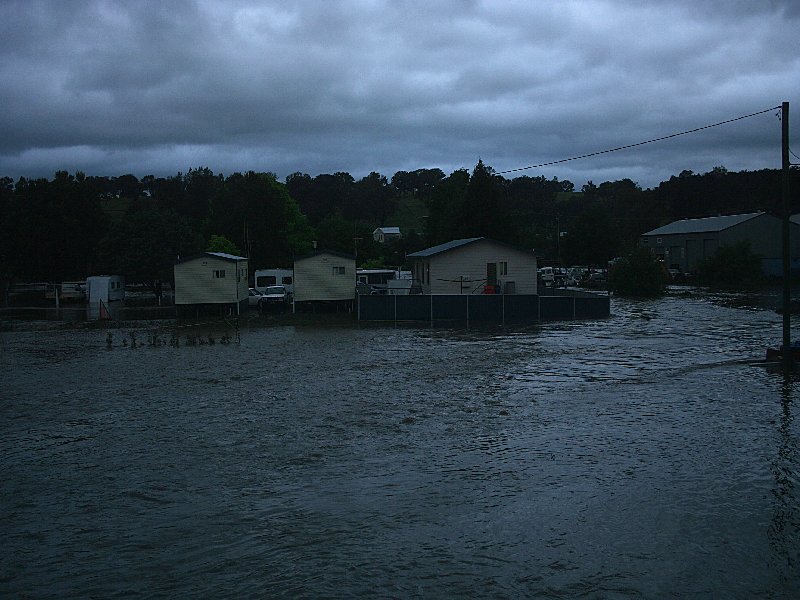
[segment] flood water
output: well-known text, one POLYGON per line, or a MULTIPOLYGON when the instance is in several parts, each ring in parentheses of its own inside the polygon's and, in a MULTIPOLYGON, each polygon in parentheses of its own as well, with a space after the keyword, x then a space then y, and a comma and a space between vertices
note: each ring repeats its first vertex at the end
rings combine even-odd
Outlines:
POLYGON ((239 343, 220 344, 221 331, 180 330, 180 347, 146 345, 150 329, 134 330, 139 348, 130 348, 128 329, 115 330, 108 350, 105 331, 13 331, 0 333, 0 501, 0 596, 23 598, 211 597, 221 598, 800 598, 800 380, 753 365, 781 336, 781 318, 754 299, 693 294, 643 302, 612 300, 612 318, 593 322, 553 323, 510 330, 380 326, 243 328, 239 343), (215 336, 215 345, 186 345, 186 337, 197 334, 215 336))

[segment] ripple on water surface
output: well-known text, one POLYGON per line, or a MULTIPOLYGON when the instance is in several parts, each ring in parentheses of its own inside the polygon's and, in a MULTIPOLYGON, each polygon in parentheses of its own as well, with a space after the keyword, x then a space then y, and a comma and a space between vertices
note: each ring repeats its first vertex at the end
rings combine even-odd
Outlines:
POLYGON ((147 346, 148 329, 134 332, 145 344, 132 349, 128 331, 115 331, 110 351, 103 331, 8 332, 0 334, 3 499, 5 548, 0 565, 0 591, 9 596, 90 596, 477 597, 796 597, 800 592, 799 557, 797 382, 747 364, 780 334, 780 318, 772 312, 696 296, 645 302, 614 301, 610 320, 471 331, 404 327, 243 329, 238 345, 147 346))

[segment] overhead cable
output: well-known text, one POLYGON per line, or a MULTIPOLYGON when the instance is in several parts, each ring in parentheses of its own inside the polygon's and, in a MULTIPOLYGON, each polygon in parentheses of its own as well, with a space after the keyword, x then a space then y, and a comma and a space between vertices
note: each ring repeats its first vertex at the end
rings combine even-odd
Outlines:
POLYGON ((497 172, 499 175, 531 169, 544 167, 582 159, 636 147, 677 137, 702 131, 711 128, 734 122, 770 112, 777 109, 781 109, 781 105, 749 114, 693 129, 660 137, 644 141, 582 155, 529 166, 501 171, 497 172))

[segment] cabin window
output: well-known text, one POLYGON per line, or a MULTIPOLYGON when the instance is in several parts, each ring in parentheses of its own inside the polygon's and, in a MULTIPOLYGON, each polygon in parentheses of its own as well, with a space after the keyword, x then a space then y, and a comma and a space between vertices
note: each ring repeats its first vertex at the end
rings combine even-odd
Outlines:
POLYGON ((282 284, 285 285, 291 285, 292 283, 292 279, 294 279, 290 276, 284 276, 282 279, 282 284))
POLYGON ((502 261, 504 262, 498 262, 497 265, 497 275, 507 275, 508 273, 508 266, 506 261, 502 261))
POLYGON ((334 276, 339 275, 345 275, 345 267, 343 266, 335 266, 331 269, 333 269, 333 274, 334 276))
POLYGON ((656 243, 657 245, 661 245, 662 243, 662 238, 658 237, 657 239, 656 237, 656 243))
POLYGON ((224 269, 222 270, 215 270, 213 271, 213 275, 215 279, 225 278, 225 271, 224 269))

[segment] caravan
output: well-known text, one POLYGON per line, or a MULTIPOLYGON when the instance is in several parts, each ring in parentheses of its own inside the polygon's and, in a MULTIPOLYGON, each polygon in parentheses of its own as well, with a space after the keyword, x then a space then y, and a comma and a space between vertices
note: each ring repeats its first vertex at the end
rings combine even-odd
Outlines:
POLYGON ((284 286, 292 297, 294 293, 294 283, 293 279, 294 275, 293 269, 280 268, 255 270, 254 275, 254 288, 263 295, 270 286, 280 285, 284 286))
POLYGON ((86 296, 88 304, 96 304, 102 301, 104 304, 125 299, 125 292, 124 277, 117 275, 103 275, 99 276, 91 276, 86 278, 86 296))

